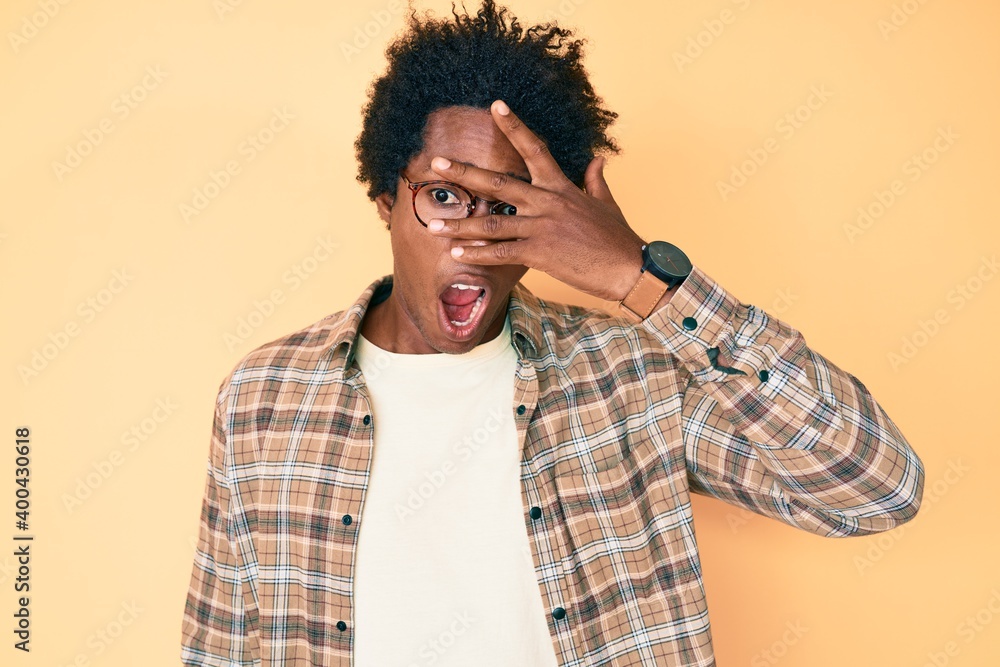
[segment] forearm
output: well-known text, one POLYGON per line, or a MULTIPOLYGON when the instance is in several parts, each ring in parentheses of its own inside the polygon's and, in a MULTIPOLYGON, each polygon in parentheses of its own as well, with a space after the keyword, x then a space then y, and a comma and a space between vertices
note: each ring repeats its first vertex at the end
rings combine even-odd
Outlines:
POLYGON ((809 348, 799 332, 757 308, 741 303, 697 268, 666 304, 652 313, 642 324, 691 373, 694 389, 715 402, 733 438, 698 436, 703 430, 694 429, 687 444, 692 469, 703 475, 708 483, 720 480, 738 490, 765 495, 780 491, 781 500, 836 516, 837 534, 854 534, 887 529, 912 517, 919 506, 923 477, 922 463, 896 427, 861 382, 809 348), (739 444, 743 438, 750 443, 750 450, 739 444))

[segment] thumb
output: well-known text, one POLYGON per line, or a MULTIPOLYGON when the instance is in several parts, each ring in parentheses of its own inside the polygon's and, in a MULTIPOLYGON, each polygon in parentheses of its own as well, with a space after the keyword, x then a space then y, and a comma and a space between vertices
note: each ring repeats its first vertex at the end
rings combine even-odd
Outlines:
POLYGON ((598 156, 589 164, 585 172, 584 179, 585 191, 590 195, 600 200, 617 206, 603 173, 606 160, 603 156, 598 156))

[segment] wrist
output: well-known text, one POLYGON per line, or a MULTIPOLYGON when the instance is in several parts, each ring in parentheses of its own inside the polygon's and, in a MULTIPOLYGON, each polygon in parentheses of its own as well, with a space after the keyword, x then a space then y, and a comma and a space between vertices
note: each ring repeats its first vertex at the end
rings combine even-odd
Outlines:
POLYGON ((671 300, 673 296, 677 291, 679 286, 675 286, 673 287, 669 287, 659 301, 654 307, 651 313, 659 310, 667 304, 671 300))
POLYGON ((623 273, 622 280, 632 285, 619 303, 620 308, 627 317, 635 322, 641 322, 671 300, 676 289, 684 280, 690 272, 692 267, 689 259, 680 249, 669 243, 661 241, 655 241, 640 247, 641 262, 639 266, 632 264, 623 273))
POLYGON ((618 273, 618 278, 612 283, 616 286, 614 292, 613 300, 620 302, 625 299, 639 280, 643 272, 643 249, 645 242, 638 238, 638 245, 635 246, 633 258, 628 261, 623 262, 618 273))

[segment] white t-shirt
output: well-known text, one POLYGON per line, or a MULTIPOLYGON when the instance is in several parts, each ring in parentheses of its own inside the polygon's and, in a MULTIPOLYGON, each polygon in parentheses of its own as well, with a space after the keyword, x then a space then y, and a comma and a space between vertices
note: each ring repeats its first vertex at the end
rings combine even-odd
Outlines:
POLYGON ((371 476, 358 526, 354 622, 356 667, 491 666, 552 667, 557 663, 532 562, 520 485, 520 454, 513 417, 513 385, 518 356, 511 344, 509 320, 500 335, 464 354, 395 354, 379 348, 359 335, 356 356, 371 396, 374 425, 374 446, 371 476))

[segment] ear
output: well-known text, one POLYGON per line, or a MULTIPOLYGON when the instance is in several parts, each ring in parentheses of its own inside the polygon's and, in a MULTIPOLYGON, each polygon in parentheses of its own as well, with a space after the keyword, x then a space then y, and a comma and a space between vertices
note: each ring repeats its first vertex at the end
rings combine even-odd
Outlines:
POLYGON ((395 197, 390 192, 384 192, 376 197, 374 200, 380 217, 385 223, 388 229, 390 224, 391 216, 391 212, 394 202, 395 197))

